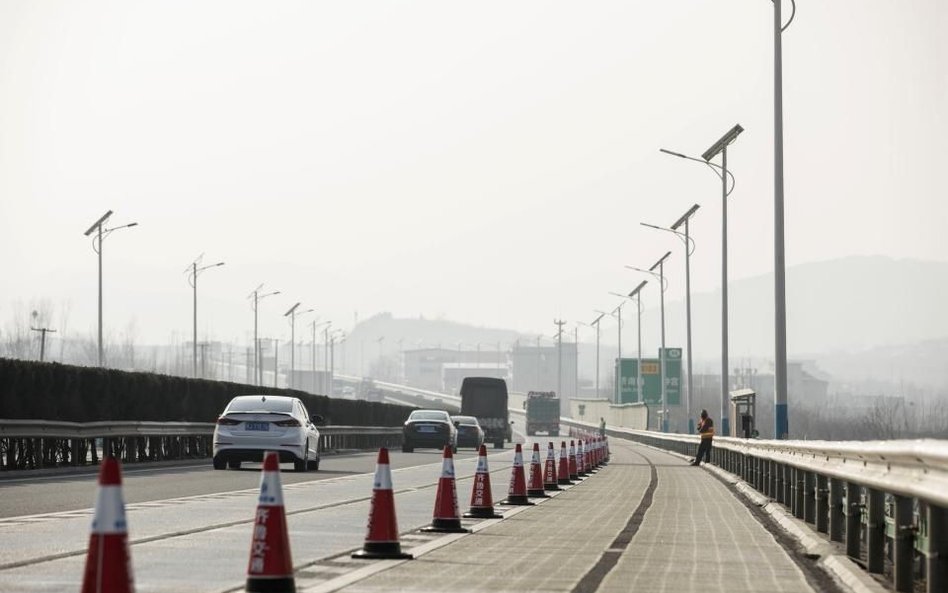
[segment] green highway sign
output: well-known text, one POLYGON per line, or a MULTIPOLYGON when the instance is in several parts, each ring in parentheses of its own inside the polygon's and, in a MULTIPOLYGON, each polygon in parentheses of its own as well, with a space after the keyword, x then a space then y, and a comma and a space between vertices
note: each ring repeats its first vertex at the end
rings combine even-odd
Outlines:
MULTIPOLYGON (((642 366, 641 395, 637 386, 639 374, 638 369, 638 360, 634 358, 622 358, 621 363, 621 381, 615 381, 619 386, 620 392, 619 403, 635 403, 644 401, 647 405, 660 406, 662 399, 660 376, 661 362, 660 358, 642 358, 642 366)), ((667 348, 664 374, 667 402, 668 406, 678 406, 681 402, 682 348, 667 348)), ((618 378, 619 375, 617 365, 615 371, 618 378)))

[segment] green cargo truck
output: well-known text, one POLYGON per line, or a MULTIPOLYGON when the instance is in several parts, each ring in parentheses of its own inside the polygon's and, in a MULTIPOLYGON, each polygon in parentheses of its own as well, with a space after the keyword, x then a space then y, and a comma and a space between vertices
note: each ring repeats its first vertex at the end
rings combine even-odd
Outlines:
POLYGON ((526 430, 528 436, 532 436, 540 432, 544 432, 551 436, 559 436, 560 401, 554 392, 541 392, 529 391, 524 405, 526 412, 526 430))

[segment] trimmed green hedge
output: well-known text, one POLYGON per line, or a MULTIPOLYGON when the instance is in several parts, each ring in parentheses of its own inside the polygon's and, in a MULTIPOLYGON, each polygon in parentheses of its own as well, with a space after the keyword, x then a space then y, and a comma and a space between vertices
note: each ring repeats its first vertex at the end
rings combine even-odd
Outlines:
POLYGON ((80 422, 107 421, 169 421, 214 422, 229 400, 237 395, 256 394, 286 395, 301 398, 311 414, 322 414, 328 423, 339 425, 380 426, 397 426, 403 423, 409 412, 404 406, 383 403, 337 399, 295 390, 263 387, 227 382, 185 378, 173 376, 0 358, 0 419, 32 419, 80 422))

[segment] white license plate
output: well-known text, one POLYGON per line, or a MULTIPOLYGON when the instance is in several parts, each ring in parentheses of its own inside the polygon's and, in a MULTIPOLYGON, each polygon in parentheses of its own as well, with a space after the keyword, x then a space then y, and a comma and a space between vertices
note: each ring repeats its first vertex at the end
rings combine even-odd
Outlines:
POLYGON ((268 431, 270 424, 267 422, 246 422, 245 426, 246 430, 251 431, 268 431))
POLYGON ((428 426, 424 425, 418 427, 418 432, 432 433, 436 432, 436 428, 433 426, 428 426))

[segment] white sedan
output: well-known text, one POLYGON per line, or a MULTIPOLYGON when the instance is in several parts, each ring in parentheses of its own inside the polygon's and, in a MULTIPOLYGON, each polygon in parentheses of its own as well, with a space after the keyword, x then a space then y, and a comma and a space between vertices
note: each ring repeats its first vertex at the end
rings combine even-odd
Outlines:
POLYGON ((318 415, 310 416, 305 406, 300 399, 286 396, 262 395, 237 396, 230 401, 217 421, 213 439, 213 468, 221 470, 227 467, 239 469, 242 461, 262 461, 265 451, 274 451, 279 454, 280 462, 293 462, 295 471, 318 470, 320 461, 319 450, 319 432, 315 426, 324 419, 318 415))

